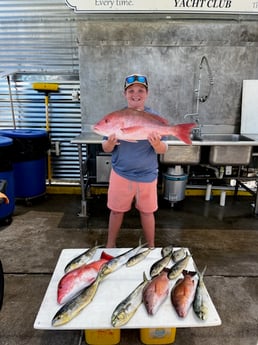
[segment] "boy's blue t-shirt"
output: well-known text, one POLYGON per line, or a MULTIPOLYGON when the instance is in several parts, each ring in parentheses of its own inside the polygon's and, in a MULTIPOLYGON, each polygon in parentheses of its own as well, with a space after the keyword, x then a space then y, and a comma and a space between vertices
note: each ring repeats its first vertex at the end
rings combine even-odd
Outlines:
MULTIPOLYGON (((157 177, 158 173, 158 164, 157 155, 155 151, 151 145, 148 140, 140 140, 136 142, 131 142, 120 140, 119 139, 120 145, 116 145, 112 153, 112 167, 117 174, 125 178, 133 181, 144 182, 150 182, 154 181, 157 177)), ((146 107, 144 110, 155 114, 151 109, 146 107)))

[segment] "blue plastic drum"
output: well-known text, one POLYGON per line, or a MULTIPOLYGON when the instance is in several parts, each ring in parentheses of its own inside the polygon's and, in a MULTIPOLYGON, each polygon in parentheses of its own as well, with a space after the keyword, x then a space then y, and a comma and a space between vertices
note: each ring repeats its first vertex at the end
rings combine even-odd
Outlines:
POLYGON ((5 193, 9 200, 9 205, 2 202, 0 204, 0 222, 4 221, 8 222, 11 218, 15 207, 15 203, 14 180, 14 175, 12 159, 13 149, 13 140, 9 138, 3 137, 0 136, 0 180, 1 192, 5 193))
POLYGON ((23 198, 25 199, 37 197, 46 193, 46 160, 47 152, 50 147, 48 133, 44 130, 22 129, 6 129, 4 130, 0 130, 0 135, 13 139, 14 151, 13 163, 15 187, 15 198, 23 198))

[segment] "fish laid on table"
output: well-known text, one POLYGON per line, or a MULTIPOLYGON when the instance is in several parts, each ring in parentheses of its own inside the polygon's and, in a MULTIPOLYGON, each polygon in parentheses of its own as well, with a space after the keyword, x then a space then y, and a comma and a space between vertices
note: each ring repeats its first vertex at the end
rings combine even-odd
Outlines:
POLYGON ((170 279, 174 279, 178 277, 183 271, 187 267, 189 260, 191 256, 192 255, 187 254, 184 258, 177 262, 169 269, 168 274, 168 278, 170 279))
POLYGON ((170 280, 168 278, 167 274, 167 270, 166 268, 158 275, 151 279, 145 287, 143 291, 143 302, 147 311, 148 315, 153 315, 157 313, 158 310, 162 304, 166 299, 169 293, 170 284, 170 280))
POLYGON ((93 299, 97 291, 99 284, 102 280, 100 272, 97 277, 93 283, 85 288, 80 291, 82 292, 79 293, 69 301, 60 308, 55 315, 52 320, 52 326, 60 326, 70 321, 80 313, 93 299))
POLYGON ((150 269, 150 276, 153 277, 157 275, 167 266, 171 259, 171 255, 172 253, 173 252, 169 253, 168 254, 157 261, 153 263, 150 269))
POLYGON ((146 258, 153 249, 154 248, 147 248, 147 249, 129 258, 127 262, 126 261, 126 266, 129 267, 133 266, 137 264, 146 258))
POLYGON ((173 249, 173 245, 170 245, 166 246, 161 249, 161 253, 162 257, 166 256, 167 254, 172 253, 173 249))
POLYGON ((97 245, 93 247, 88 249, 81 254, 71 260, 66 266, 64 270, 65 270, 65 274, 66 273, 83 265, 89 262, 95 254, 98 248, 100 248, 104 246, 102 245, 97 245))
POLYGON ((58 284, 57 295, 57 300, 60 305, 67 302, 79 292, 79 291, 88 286, 95 280, 101 267, 109 260, 105 259, 99 259, 99 260, 92 262, 88 264, 85 264, 65 274, 60 280, 58 284))
POLYGON ((187 253, 185 248, 181 248, 179 249, 178 249, 172 252, 172 259, 175 263, 183 259, 183 257, 184 259, 187 253))
POLYGON ((206 270, 206 266, 204 269, 201 274, 197 271, 199 278, 196 291, 194 300, 193 305, 193 309, 196 315, 202 320, 206 320, 208 317, 207 295, 207 294, 205 286, 203 279, 204 274, 206 270))
POLYGON ((139 252, 140 249, 146 245, 146 243, 141 245, 139 241, 139 245, 136 247, 131 249, 126 252, 114 257, 114 258, 105 263, 102 268, 101 271, 102 278, 118 269, 124 265, 129 259, 130 258, 139 252))
POLYGON ((98 134, 104 136, 108 136, 115 133, 116 137, 120 140, 131 141, 146 140, 151 133, 155 132, 162 136, 166 136, 171 135, 181 140, 187 144, 191 144, 190 133, 193 128, 196 127, 196 123, 187 123, 175 125, 174 126, 170 125, 166 119, 160 116, 143 111, 139 111, 131 108, 127 108, 112 112, 103 117, 101 120, 92 127, 93 131, 98 134))
POLYGON ((133 316, 136 312, 139 307, 142 303, 142 293, 144 288, 147 284, 149 281, 144 272, 143 280, 124 300, 119 303, 113 312, 111 318, 111 323, 113 327, 120 327, 126 324, 133 316))
POLYGON ((196 272, 188 271, 183 271, 184 278, 181 278, 176 282, 171 291, 171 301, 179 317, 185 318, 186 317, 193 302, 195 296, 198 280, 198 278, 196 272))

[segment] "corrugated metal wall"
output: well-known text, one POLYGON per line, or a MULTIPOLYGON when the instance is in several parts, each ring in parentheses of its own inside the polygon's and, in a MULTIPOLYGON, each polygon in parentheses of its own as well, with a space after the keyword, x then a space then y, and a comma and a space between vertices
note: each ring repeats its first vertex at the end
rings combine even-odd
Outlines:
POLYGON ((72 92, 80 92, 78 50, 76 28, 76 18, 72 10, 67 7, 64 0, 47 0, 43 1, 37 0, 1 0, 0 5, 0 72, 1 76, 0 81, 0 128, 28 128, 45 129, 46 122, 45 115, 45 94, 32 89, 33 82, 59 83, 59 92, 49 94, 49 112, 51 141, 60 143, 60 156, 52 155, 52 176, 53 180, 70 182, 79 181, 79 169, 77 147, 70 144, 70 140, 81 132, 81 116, 79 100, 72 97, 72 92), (11 96, 13 100, 13 113, 10 101, 10 96, 6 74, 10 74, 11 96))

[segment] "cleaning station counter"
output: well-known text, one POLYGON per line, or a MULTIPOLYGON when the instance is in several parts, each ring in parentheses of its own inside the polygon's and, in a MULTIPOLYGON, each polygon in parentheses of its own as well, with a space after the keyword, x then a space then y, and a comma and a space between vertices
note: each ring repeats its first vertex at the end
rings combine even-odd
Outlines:
MULTIPOLYGON (((258 145, 258 139, 257 135, 249 135, 248 137, 235 134, 211 134, 203 136, 203 140, 193 140, 191 146, 187 145, 180 141, 172 137, 168 138, 167 142, 169 149, 167 153, 160 157, 160 162, 169 166, 180 165, 205 164, 202 160, 202 152, 208 149, 209 153, 209 160, 205 163, 206 165, 223 166, 231 165, 236 166, 248 165, 250 161, 258 155, 255 150, 258 145)), ((87 188, 96 184, 99 186, 108 185, 111 160, 111 154, 107 154, 103 153, 101 146, 103 138, 91 131, 85 131, 71 141, 72 144, 76 144, 78 148, 80 174, 81 196, 81 211, 78 216, 87 217, 87 202, 86 198, 87 188)), ((254 213, 258 216, 258 193, 251 190, 247 190, 255 197, 255 204, 254 213)), ((237 177, 237 185, 234 193, 237 194, 237 190, 239 186, 246 188, 237 177)))

